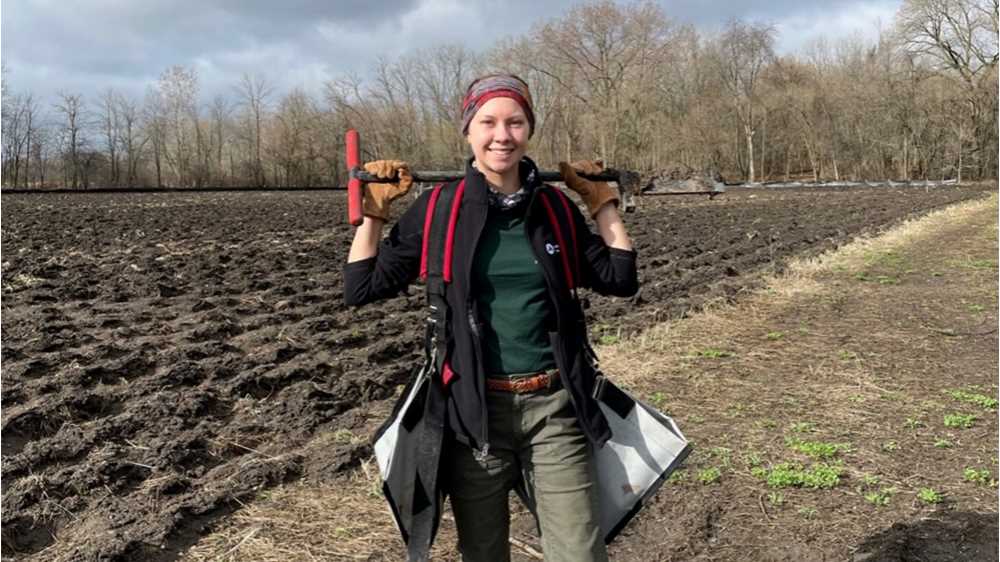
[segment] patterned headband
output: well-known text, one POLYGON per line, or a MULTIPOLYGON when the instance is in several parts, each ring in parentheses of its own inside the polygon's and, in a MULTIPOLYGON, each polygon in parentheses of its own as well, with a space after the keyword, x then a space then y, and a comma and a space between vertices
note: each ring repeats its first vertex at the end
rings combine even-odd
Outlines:
POLYGON ((497 97, 508 97, 515 100, 522 108, 526 114, 530 126, 529 137, 533 134, 535 126, 535 119, 530 91, 526 83, 517 76, 506 74, 497 74, 482 77, 474 81, 469 87, 463 100, 462 117, 462 133, 467 135, 470 122, 478 110, 490 99, 497 97))

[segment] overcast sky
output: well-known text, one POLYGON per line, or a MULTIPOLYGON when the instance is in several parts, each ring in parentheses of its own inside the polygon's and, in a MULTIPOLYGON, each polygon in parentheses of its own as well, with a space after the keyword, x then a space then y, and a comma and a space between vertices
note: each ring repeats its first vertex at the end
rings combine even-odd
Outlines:
MULTIPOLYGON (((259 73, 283 90, 297 85, 318 94, 324 81, 347 72, 365 72, 380 55, 391 57, 421 47, 459 43, 476 50, 492 46, 498 38, 525 33, 537 21, 559 17, 580 0, 11 0, 3 3, 0 45, 8 92, 31 92, 46 99, 61 90, 92 98, 109 86, 138 97, 170 65, 194 66, 199 74, 202 101, 220 93, 228 97, 243 72, 259 73)), ((874 37, 879 26, 889 28, 901 0, 659 0, 668 17, 706 31, 718 28, 731 18, 770 22, 778 28, 778 48, 781 53, 796 52, 820 36, 835 39, 859 32, 865 37, 874 37)))

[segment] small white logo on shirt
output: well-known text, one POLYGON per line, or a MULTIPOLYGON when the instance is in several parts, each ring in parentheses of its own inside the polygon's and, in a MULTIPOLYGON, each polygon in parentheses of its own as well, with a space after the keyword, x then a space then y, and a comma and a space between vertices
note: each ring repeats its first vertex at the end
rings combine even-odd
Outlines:
POLYGON ((559 252, 559 246, 555 244, 550 243, 546 243, 545 248, 548 254, 550 255, 554 255, 559 252))

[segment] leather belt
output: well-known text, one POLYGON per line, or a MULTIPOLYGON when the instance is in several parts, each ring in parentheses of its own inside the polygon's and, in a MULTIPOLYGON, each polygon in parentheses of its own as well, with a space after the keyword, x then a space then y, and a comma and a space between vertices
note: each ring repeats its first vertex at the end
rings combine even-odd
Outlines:
POLYGON ((544 372, 536 375, 507 378, 488 377, 486 380, 486 386, 490 390, 518 393, 526 393, 535 392, 540 390, 559 387, 559 374, 557 370, 550 373, 544 372))

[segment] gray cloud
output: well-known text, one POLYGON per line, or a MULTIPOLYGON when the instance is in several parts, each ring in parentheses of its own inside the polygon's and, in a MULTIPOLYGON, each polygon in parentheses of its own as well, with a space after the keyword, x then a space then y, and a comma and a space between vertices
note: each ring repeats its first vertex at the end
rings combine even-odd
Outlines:
MULTIPOLYGON (((316 93, 324 81, 346 72, 365 73, 379 56, 393 57, 416 49, 455 42, 476 50, 491 46, 501 37, 525 33, 535 22, 560 16, 576 3, 572 0, 511 0, 503 3, 479 0, 338 0, 334 1, 290 0, 143 0, 139 1, 91 0, 57 2, 50 0, 29 0, 5 4, 2 23, 2 56, 10 91, 29 91, 44 97, 61 90, 93 96, 108 86, 139 96, 169 65, 180 64, 198 68, 203 97, 229 93, 243 72, 257 72, 283 87, 301 86, 316 93)), ((674 20, 708 30, 720 27, 732 18, 773 22, 779 30, 779 49, 794 50, 820 35, 845 35, 857 28, 870 33, 877 18, 888 26, 900 0, 778 0, 728 1, 662 0, 665 13, 674 20)))

